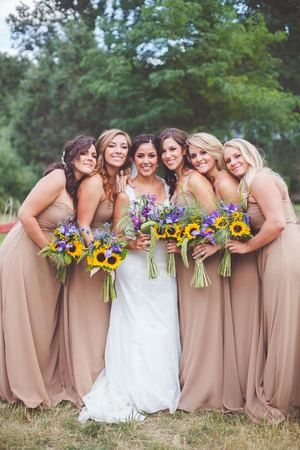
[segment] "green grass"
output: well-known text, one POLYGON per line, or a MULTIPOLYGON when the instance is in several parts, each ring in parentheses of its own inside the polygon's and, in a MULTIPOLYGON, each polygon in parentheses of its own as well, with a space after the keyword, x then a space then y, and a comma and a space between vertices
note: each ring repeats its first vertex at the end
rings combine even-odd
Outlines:
POLYGON ((78 411, 69 404, 64 404, 51 409, 30 410, 21 405, 12 406, 0 401, 0 448, 7 449, 68 449, 130 450, 146 449, 151 450, 190 450, 194 449, 213 450, 219 449, 226 450, 265 450, 269 449, 276 450, 299 450, 300 434, 300 425, 297 421, 289 420, 280 425, 255 425, 244 415, 223 414, 216 412, 205 412, 190 414, 179 412, 173 415, 166 413, 160 413, 149 416, 143 423, 130 423, 110 425, 93 422, 83 424, 77 423, 78 411))

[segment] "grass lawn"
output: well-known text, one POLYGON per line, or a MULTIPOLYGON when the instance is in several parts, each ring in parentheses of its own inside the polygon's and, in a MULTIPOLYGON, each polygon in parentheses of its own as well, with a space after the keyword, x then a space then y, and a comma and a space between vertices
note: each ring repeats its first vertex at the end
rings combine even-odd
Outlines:
POLYGON ((130 423, 110 425, 91 422, 81 424, 77 422, 78 411, 69 404, 64 404, 52 409, 30 410, 21 405, 12 407, 0 401, 0 449, 47 449, 132 450, 140 449, 155 450, 201 450, 242 450, 246 449, 265 450, 299 450, 300 436, 300 423, 294 420, 289 420, 280 425, 255 425, 243 415, 223 414, 216 412, 205 412, 190 414, 179 412, 173 415, 165 413, 154 414, 141 423, 130 423))

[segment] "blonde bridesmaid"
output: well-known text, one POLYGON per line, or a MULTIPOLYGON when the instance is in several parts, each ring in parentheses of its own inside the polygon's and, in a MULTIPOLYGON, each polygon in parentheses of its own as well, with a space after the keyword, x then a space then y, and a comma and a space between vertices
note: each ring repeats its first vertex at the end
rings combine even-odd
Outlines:
MULTIPOLYGON (((251 384, 251 377, 255 376, 256 358, 259 337, 260 315, 260 282, 255 252, 244 255, 233 255, 232 262, 232 274, 229 280, 232 316, 232 321, 227 317, 225 332, 225 338, 229 347, 226 346, 226 354, 224 362, 225 368, 230 362, 230 354, 236 358, 239 378, 239 386, 235 386, 236 392, 241 394, 232 396, 232 391, 224 391, 224 397, 228 409, 237 409, 242 406, 247 410, 253 399, 251 393, 248 388, 251 384), (230 348, 232 330, 234 334, 234 349, 230 348)), ((194 168, 206 177, 211 183, 217 198, 227 202, 239 203, 241 199, 238 192, 238 180, 226 171, 224 165, 221 142, 214 136, 208 133, 201 132, 190 135, 187 141, 189 159, 194 168)), ((208 257, 211 246, 207 244, 198 247, 198 254, 204 251, 208 257)))
POLYGON ((48 244, 56 225, 74 215, 78 185, 83 177, 92 173, 96 166, 97 156, 94 139, 90 137, 80 136, 66 143, 61 163, 53 165, 36 185, 25 200, 19 211, 19 221, 6 238, 0 248, 0 398, 12 403, 20 399, 27 407, 34 408, 41 404, 52 406, 63 400, 68 398, 60 380, 58 363, 59 355, 59 345, 58 324, 60 283, 56 279, 56 269, 49 259, 39 256, 39 251, 48 244))
MULTIPOLYGON (((97 376, 104 367, 104 354, 110 314, 110 304, 104 303, 102 292, 104 274, 101 270, 91 277, 89 273, 85 271, 85 263, 83 262, 78 265, 74 265, 65 288, 64 293, 62 320, 61 367, 63 367, 62 378, 67 389, 73 393, 73 402, 78 406, 82 406, 82 399, 90 390, 97 376), (64 361, 68 364, 66 368, 64 361)), ((97 146, 100 157, 98 172, 82 181, 78 195, 77 219, 83 236, 88 245, 92 240, 94 230, 100 227, 103 223, 112 221, 114 199, 117 191, 117 175, 128 166, 128 152, 131 145, 131 141, 127 133, 118 129, 111 129, 102 133, 98 139, 97 146)))
POLYGON ((287 187, 281 177, 268 168, 263 166, 263 161, 256 147, 244 139, 233 139, 224 144, 224 158, 228 171, 240 181, 239 188, 241 194, 247 203, 248 209, 252 224, 256 230, 255 236, 247 242, 230 241, 228 248, 232 253, 244 255, 257 250, 259 272, 262 284, 262 315, 254 391, 259 401, 247 410, 255 420, 268 416, 274 420, 281 421, 290 414, 299 413, 300 403, 300 385, 299 381, 300 365, 300 228, 290 200, 287 187))
MULTIPOLYGON (((177 258, 177 271, 182 352, 180 362, 180 382, 182 390, 178 408, 187 411, 216 408, 222 410, 224 409, 223 393, 224 373, 224 325, 225 315, 230 307, 229 287, 224 287, 223 281, 218 274, 219 259, 217 254, 213 254, 205 262, 206 269, 212 285, 202 288, 191 288, 191 280, 194 268, 193 254, 189 258, 189 269, 184 267, 180 257, 177 258)), ((166 178, 171 188, 173 202, 180 207, 196 201, 202 205, 209 214, 216 207, 215 196, 212 186, 205 176, 194 170, 187 158, 187 150, 186 145, 187 135, 181 130, 174 128, 163 130, 160 136, 161 159, 166 168, 166 178)), ((234 360, 232 366, 232 375, 229 381, 233 385, 239 382, 234 360)), ((177 251, 173 243, 167 243, 168 251, 177 251)))

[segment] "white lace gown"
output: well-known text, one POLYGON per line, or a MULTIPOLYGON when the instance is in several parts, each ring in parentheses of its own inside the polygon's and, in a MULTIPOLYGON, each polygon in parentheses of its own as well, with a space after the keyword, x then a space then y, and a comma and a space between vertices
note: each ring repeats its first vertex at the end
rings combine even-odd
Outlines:
MULTIPOLYGON (((89 419, 110 423, 145 419, 143 413, 152 413, 162 410, 169 410, 172 414, 176 409, 180 395, 179 376, 179 367, 180 345, 177 302, 177 292, 176 279, 166 274, 166 255, 163 245, 158 243, 155 249, 155 257, 160 274, 158 278, 152 280, 147 277, 146 255, 145 251, 130 251, 124 261, 117 270, 116 279, 117 298, 112 305, 105 357, 105 369, 100 373, 91 390, 84 398, 85 406, 80 413, 79 419, 82 423, 89 419)), ((126 191, 131 201, 134 199, 133 189, 128 185, 126 191)))

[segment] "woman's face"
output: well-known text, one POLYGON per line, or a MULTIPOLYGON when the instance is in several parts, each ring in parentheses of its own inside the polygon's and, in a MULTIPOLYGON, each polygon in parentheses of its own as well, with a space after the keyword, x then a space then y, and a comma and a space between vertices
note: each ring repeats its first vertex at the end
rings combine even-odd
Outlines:
POLYGON ((163 141, 161 155, 161 159, 164 165, 170 170, 175 171, 181 167, 184 163, 184 157, 185 151, 171 136, 163 141))
POLYGON ((124 135, 118 133, 109 143, 106 148, 104 152, 104 159, 106 166, 110 166, 114 168, 120 168, 126 163, 128 155, 129 150, 127 141, 124 135))
POLYGON ((133 159, 137 170, 139 174, 145 177, 155 174, 156 170, 158 166, 158 155, 156 150, 152 143, 148 142, 140 145, 136 151, 133 159))
POLYGON ((241 151, 233 147, 226 146, 224 149, 223 155, 226 166, 229 172, 233 175, 238 178, 242 178, 247 172, 250 166, 249 163, 247 163, 243 157, 241 151))
POLYGON ((83 177, 85 175, 89 175, 95 170, 97 163, 97 153, 96 149, 94 145, 92 145, 86 150, 81 151, 76 159, 75 158, 74 165, 74 170, 76 178, 79 179, 83 177))
POLYGON ((204 175, 208 173, 215 168, 216 168, 216 159, 204 150, 192 144, 190 144, 188 150, 189 158, 191 163, 195 169, 199 172, 204 175))

